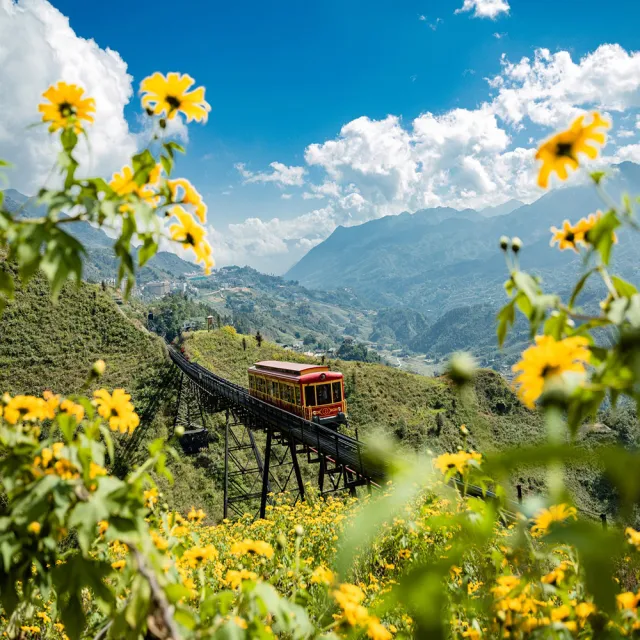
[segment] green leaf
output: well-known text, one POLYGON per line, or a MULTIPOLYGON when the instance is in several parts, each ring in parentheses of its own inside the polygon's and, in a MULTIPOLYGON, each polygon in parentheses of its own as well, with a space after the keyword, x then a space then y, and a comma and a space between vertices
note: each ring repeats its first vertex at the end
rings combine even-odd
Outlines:
POLYGON ((578 296, 584 287, 588 279, 597 269, 595 268, 589 270, 580 278, 578 282, 575 286, 573 290, 568 304, 569 308, 573 308, 573 307, 578 296))
POLYGON ((139 248, 138 253, 138 259, 140 267, 141 267, 151 258, 155 255, 158 249, 158 245, 152 237, 146 237, 143 245, 139 248))
POLYGON ((615 289, 619 296, 624 297, 631 298, 633 295, 638 293, 637 288, 632 284, 615 275, 611 275, 611 280, 613 284, 615 289))
POLYGON ((615 229, 619 227, 621 223, 615 210, 611 210, 604 214, 595 226, 588 232, 587 237, 588 241, 600 255, 602 260, 605 265, 609 263, 611 250, 614 243, 615 229))
POLYGON ((515 298, 501 309, 497 316, 497 335, 499 348, 503 346, 506 337, 509 329, 515 323, 515 298))
POLYGON ((164 155, 161 155, 160 159, 164 170, 168 177, 170 175, 173 167, 173 159, 164 155))

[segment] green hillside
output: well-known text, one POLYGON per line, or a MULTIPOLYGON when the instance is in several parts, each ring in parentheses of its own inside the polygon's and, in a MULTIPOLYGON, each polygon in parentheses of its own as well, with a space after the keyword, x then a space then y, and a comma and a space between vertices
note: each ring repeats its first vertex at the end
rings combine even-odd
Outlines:
MULTIPOLYGON (((445 451, 463 444, 459 429, 461 423, 472 427, 472 444, 480 450, 486 451, 512 444, 535 441, 544 436, 538 416, 523 407, 501 377, 492 371, 483 371, 477 380, 475 398, 468 404, 461 402, 446 378, 432 378, 408 373, 379 364, 330 360, 329 366, 344 373, 351 425, 364 435, 379 429, 393 434, 413 448, 429 447, 435 451, 445 451)), ((260 348, 252 337, 246 336, 247 350, 243 351, 242 336, 218 330, 195 332, 188 335, 185 345, 191 357, 223 376, 239 384, 247 385, 247 368, 256 361, 273 359, 300 362, 318 362, 313 359, 265 342, 260 348)))
MULTIPOLYGON (((175 371, 168 365, 162 340, 144 329, 140 322, 127 316, 113 298, 109 290, 105 291, 98 285, 66 285, 56 305, 52 303, 47 282, 37 275, 28 285, 17 290, 14 301, 10 302, 0 318, 0 392, 40 394, 47 389, 63 394, 79 393, 94 360, 103 359, 107 365, 105 373, 97 384, 110 390, 121 386, 132 394, 135 408, 143 418, 143 423, 134 434, 135 450, 126 457, 127 464, 134 463, 145 455, 145 444, 157 437, 166 437, 172 420, 175 395, 175 371)), ((192 464, 191 460, 181 457, 170 462, 176 480, 173 486, 161 479, 165 500, 182 510, 198 503, 216 518, 223 505, 219 489, 211 475, 192 464)), ((120 446, 127 446, 131 442, 128 437, 121 437, 120 446)), ((140 315, 140 308, 127 309, 132 316, 140 315)))

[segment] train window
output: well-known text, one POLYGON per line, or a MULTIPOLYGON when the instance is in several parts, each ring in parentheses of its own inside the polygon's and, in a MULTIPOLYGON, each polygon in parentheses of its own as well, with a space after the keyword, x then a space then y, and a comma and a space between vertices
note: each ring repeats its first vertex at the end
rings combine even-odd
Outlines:
POLYGON ((254 389, 255 387, 255 382, 253 374, 248 376, 249 380, 249 387, 250 389, 254 389))
POLYGON ((270 387, 270 394, 273 398, 278 399, 280 398, 279 389, 279 385, 277 381, 269 381, 270 387))
POLYGON ((331 394, 331 384, 322 384, 316 386, 317 400, 317 405, 324 405, 332 403, 331 394))
POLYGON ((285 401, 289 403, 293 403, 294 400, 293 395, 293 387, 290 385, 285 385, 285 401))
POLYGON ((313 406, 316 404, 315 391, 315 387, 310 385, 305 387, 305 402, 306 406, 313 406))
POLYGON ((301 405, 301 393, 300 388, 301 387, 297 386, 295 388, 295 404, 297 405, 301 405))
POLYGON ((266 393, 266 387, 264 378, 258 377, 257 381, 258 383, 258 391, 263 392, 261 393, 266 393))
POLYGON ((335 382, 332 384, 333 392, 333 401, 337 403, 342 401, 342 394, 341 383, 339 382, 335 382))

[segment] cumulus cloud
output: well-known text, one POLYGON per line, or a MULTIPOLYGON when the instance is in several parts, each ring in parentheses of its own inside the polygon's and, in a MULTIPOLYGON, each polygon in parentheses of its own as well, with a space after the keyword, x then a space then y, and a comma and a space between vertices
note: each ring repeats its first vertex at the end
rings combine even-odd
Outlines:
POLYGON ((463 6, 455 11, 455 13, 468 12, 473 11, 473 17, 495 19, 501 14, 509 12, 510 8, 507 0, 464 0, 463 6))
POLYGON ((272 172, 261 172, 255 173, 247 169, 245 163, 238 163, 234 165, 243 178, 245 183, 262 183, 273 182, 281 186, 302 186, 304 183, 304 178, 306 171, 305 167, 289 166, 279 162, 273 162, 268 165, 272 168, 272 172))
POLYGON ((68 19, 45 0, 0 0, 0 139, 1 156, 16 166, 9 174, 11 185, 28 194, 33 194, 48 176, 58 151, 58 143, 48 134, 46 126, 27 128, 40 119, 36 108, 46 87, 60 80, 80 84, 96 102, 95 124, 89 128, 91 146, 89 151, 84 144, 80 155, 85 171, 106 176, 117 170, 136 149, 136 136, 131 133, 124 116, 124 108, 132 96, 132 78, 127 72, 127 66, 118 53, 110 49, 102 49, 93 41, 78 37, 70 27, 68 19))
MULTIPOLYGON (((534 159, 536 143, 557 128, 566 126, 576 115, 597 108, 613 116, 624 111, 626 120, 640 129, 640 122, 633 110, 640 107, 640 53, 628 52, 618 45, 601 45, 594 51, 574 61, 565 50, 552 54, 544 48, 514 63, 503 57, 499 74, 488 79, 490 94, 485 102, 471 108, 458 108, 442 113, 425 112, 407 124, 396 114, 377 120, 363 116, 345 124, 334 138, 309 145, 305 151, 305 162, 313 173, 321 172, 318 184, 308 180, 303 196, 304 200, 323 199, 324 206, 287 221, 274 218, 258 227, 250 221, 235 226, 226 250, 240 261, 251 260, 250 251, 261 250, 260 260, 268 261, 268 251, 273 251, 273 264, 284 270, 298 259, 307 248, 316 244, 340 225, 348 226, 387 215, 439 206, 482 208, 500 204, 512 198, 530 202, 542 195, 535 182, 536 166, 534 159), (257 232, 261 235, 258 244, 253 245, 257 232)), ((607 161, 640 160, 640 144, 615 145, 613 141, 608 148, 607 161)), ((628 136, 629 126, 618 131, 621 140, 628 136)))
POLYGON ((551 52, 547 49, 537 49, 533 58, 525 57, 514 63, 503 56, 501 73, 488 81, 490 86, 499 92, 492 105, 495 112, 508 123, 517 124, 527 119, 536 124, 551 127, 563 126, 567 121, 588 109, 596 108, 607 111, 622 112, 628 109, 640 107, 640 52, 628 52, 617 44, 605 44, 575 62, 568 51, 551 52))

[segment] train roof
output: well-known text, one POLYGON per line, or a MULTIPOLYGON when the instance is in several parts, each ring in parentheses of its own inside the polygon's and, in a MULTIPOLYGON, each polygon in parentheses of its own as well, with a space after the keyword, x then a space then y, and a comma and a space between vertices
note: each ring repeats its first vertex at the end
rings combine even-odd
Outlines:
POLYGON ((302 376, 313 373, 329 372, 329 367, 325 365, 321 365, 298 363, 275 361, 263 361, 255 363, 250 369, 258 371, 297 376, 302 376))

